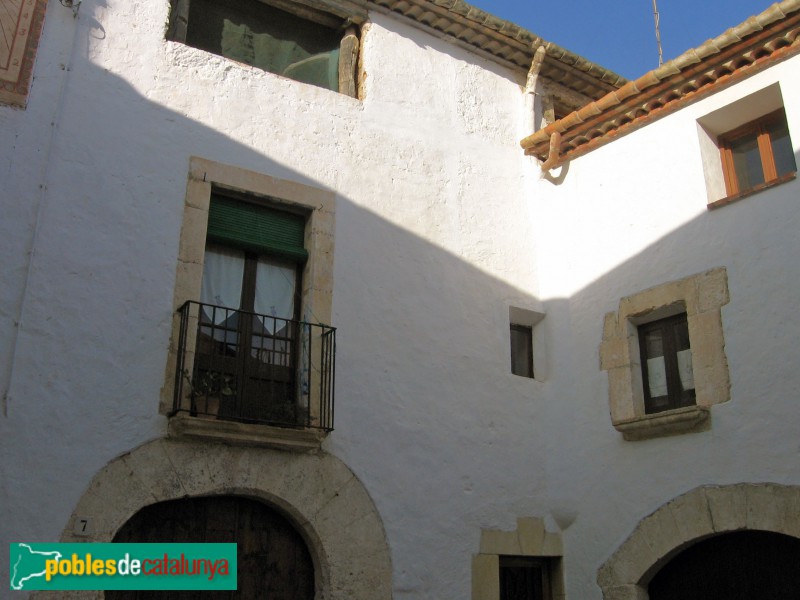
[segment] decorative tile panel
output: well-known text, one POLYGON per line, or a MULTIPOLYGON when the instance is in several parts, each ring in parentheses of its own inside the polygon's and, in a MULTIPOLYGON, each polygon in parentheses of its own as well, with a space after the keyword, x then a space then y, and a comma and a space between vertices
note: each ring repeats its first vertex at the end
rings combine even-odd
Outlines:
POLYGON ((32 73, 38 42, 42 29, 46 4, 46 0, 3 0, 0 4, 0 103, 13 105, 25 108, 32 78, 32 73))

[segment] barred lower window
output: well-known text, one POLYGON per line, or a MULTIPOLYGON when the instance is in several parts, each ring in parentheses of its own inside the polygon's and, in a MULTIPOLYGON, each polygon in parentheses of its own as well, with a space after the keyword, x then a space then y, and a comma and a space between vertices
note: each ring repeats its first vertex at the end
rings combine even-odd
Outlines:
POLYGON ((501 556, 499 560, 500 576, 500 600, 552 600, 550 576, 550 561, 546 558, 536 558, 524 556, 501 556))

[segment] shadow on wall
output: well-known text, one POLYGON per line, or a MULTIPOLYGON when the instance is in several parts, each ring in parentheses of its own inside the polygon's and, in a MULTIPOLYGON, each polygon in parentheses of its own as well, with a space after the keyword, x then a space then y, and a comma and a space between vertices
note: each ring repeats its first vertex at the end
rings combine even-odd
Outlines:
MULTIPOLYGON (((47 539, 62 528, 86 482, 114 457, 164 433, 158 405, 174 312, 172 301, 189 162, 191 155, 316 187, 314 156, 339 152, 332 141, 309 153, 308 169, 299 173, 221 132, 149 100, 123 79, 84 60, 72 68, 53 148, 25 305, 25 326, 20 330, 11 385, 13 392, 2 434, 8 447, 26 449, 13 454, 6 482, 10 505, 20 507, 7 539, 47 539), (42 496, 42 482, 50 482, 60 493, 42 496)), ((536 396, 543 392, 534 382, 509 375, 508 305, 535 306, 535 298, 341 196, 337 198, 334 286, 334 325, 338 327, 335 449, 358 472, 384 473, 368 483, 386 515, 389 539, 399 539, 398 571, 413 572, 412 549, 423 535, 442 545, 450 534, 447 517, 454 494, 469 502, 474 485, 483 493, 510 485, 518 476, 493 468, 491 448, 504 439, 525 439, 536 426, 536 396), (420 527, 411 531, 395 516, 424 509, 412 499, 422 471, 437 484, 429 492, 420 527), (393 473, 386 469, 387 456, 405 463, 393 473), (473 470, 487 476, 467 482, 473 470)), ((538 466, 522 455, 508 458, 509 470, 531 473, 515 502, 517 514, 542 484, 538 466)), ((470 508, 478 524, 490 509, 480 502, 470 508)), ((285 135, 280 123, 271 123, 262 136, 285 135)), ((422 177, 410 171, 402 179, 422 177)))
MULTIPOLYGON (((800 248, 780 249, 770 246, 770 229, 799 223, 789 200, 771 191, 688 222, 567 299, 541 302, 458 256, 398 226, 342 196, 337 198, 333 326, 338 326, 336 434, 330 445, 357 473, 366 472, 395 553, 395 573, 418 573, 414 549, 421 544, 452 558, 452 548, 469 547, 474 533, 504 515, 547 514, 546 486, 553 470, 564 468, 556 479, 585 483, 586 459, 607 475, 612 456, 592 453, 587 438, 608 446, 619 440, 608 419, 605 375, 596 366, 604 312, 614 310, 620 297, 719 265, 728 267, 732 295, 731 316, 758 311, 759 298, 770 300, 769 321, 758 329, 726 330, 735 392, 751 375, 755 384, 780 374, 788 384, 798 379, 787 358, 748 360, 741 351, 753 335, 761 347, 791 349, 796 326, 785 326, 786 304, 794 294, 783 282, 800 280, 799 267, 780 258, 800 255, 800 248), (542 310, 553 369, 547 385, 509 375, 508 307, 512 304, 542 310), (779 204, 787 219, 777 220, 764 207, 768 200, 779 204), (458 529, 451 524, 452 514, 469 515, 458 529), (772 367, 759 373, 762 360, 772 367)), ((31 538, 42 539, 62 528, 83 485, 113 457, 163 432, 163 420, 157 410, 174 310, 172 299, 189 160, 192 155, 317 187, 314 158, 343 152, 332 139, 304 152, 309 169, 299 172, 218 131, 151 101, 121 78, 86 61, 74 66, 53 151, 25 309, 25 327, 20 331, 12 386, 14 401, 2 426, 8 446, 35 450, 15 455, 5 483, 11 505, 21 507, 17 521, 31 538), (57 497, 43 497, 34 507, 29 498, 41 496, 38 481, 63 481, 66 475, 75 484, 57 497)), ((409 574, 403 586, 446 598, 446 592, 409 574)), ((287 132, 265 114, 262 136, 284 136, 287 132)), ((448 565, 461 582, 469 580, 461 555, 448 565)), ((332 128, 349 117, 344 112, 330 115, 332 128)), ((482 236, 483 222, 476 222, 475 236, 482 236)))

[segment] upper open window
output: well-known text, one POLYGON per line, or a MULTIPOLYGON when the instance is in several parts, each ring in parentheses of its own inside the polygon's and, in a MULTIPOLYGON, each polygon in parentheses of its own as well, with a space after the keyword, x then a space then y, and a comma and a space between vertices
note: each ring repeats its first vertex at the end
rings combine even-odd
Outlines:
POLYGON ((785 113, 782 108, 763 117, 759 118, 721 136, 719 142, 722 158, 727 192, 729 196, 747 192, 772 182, 797 171, 785 113))
POLYGON ((203 50, 295 80, 352 96, 356 95, 356 65, 359 42, 356 28, 349 19, 284 0, 274 0, 268 3, 258 0, 174 0, 168 37, 196 48, 203 50))
POLYGON ((791 179, 795 176, 796 162, 785 111, 781 85, 777 82, 728 104, 698 119, 698 132, 708 199, 708 208, 717 208, 743 197, 791 179))

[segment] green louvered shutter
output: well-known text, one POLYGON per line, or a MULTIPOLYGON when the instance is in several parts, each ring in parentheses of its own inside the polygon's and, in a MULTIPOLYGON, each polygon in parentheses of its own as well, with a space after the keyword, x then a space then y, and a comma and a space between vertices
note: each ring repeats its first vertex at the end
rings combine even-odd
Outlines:
POLYGON ((305 218, 299 215, 239 201, 212 193, 209 214, 207 238, 212 241, 254 252, 279 256, 298 262, 306 261, 308 255, 304 243, 305 218))

